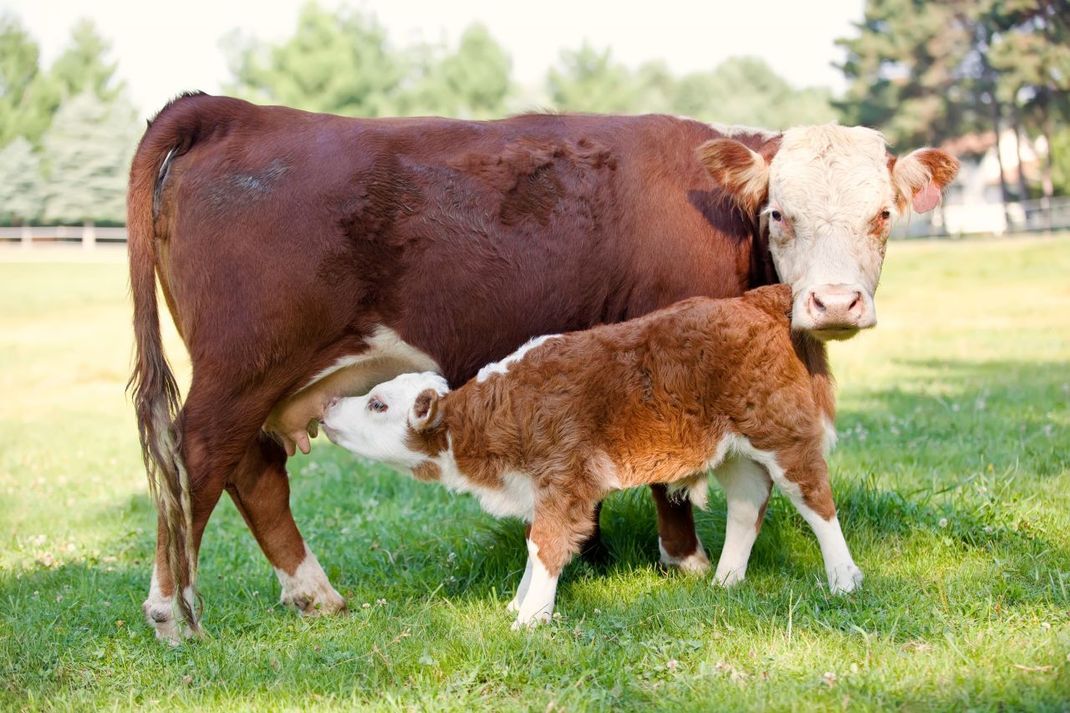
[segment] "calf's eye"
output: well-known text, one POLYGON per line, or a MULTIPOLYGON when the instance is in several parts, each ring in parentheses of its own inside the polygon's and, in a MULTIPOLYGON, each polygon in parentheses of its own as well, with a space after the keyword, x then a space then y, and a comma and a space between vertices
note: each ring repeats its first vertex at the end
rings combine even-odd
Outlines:
POLYGON ((379 413, 387 412, 388 408, 388 405, 376 397, 372 397, 369 401, 367 406, 368 410, 379 413))
POLYGON ((771 219, 776 222, 780 222, 782 219, 782 215, 780 211, 776 210, 771 210, 770 215, 771 219))
POLYGON ((884 220, 886 220, 890 219, 891 215, 890 210, 886 209, 880 213, 880 217, 884 220))

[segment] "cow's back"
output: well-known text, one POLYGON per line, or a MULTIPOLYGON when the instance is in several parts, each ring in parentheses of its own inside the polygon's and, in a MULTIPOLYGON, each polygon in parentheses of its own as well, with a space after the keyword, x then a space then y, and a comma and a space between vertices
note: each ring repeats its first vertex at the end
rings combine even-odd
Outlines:
POLYGON ((306 362, 290 369, 296 382, 383 325, 437 361, 454 384, 471 376, 481 365, 505 355, 531 336, 631 318, 691 295, 738 295, 751 281, 751 227, 728 207, 694 157, 695 148, 716 133, 702 123, 662 116, 529 115, 485 123, 440 119, 350 119, 254 105, 225 98, 197 96, 168 106, 148 132, 174 132, 178 149, 159 188, 162 275, 173 312, 195 358, 236 352, 263 355, 265 366, 294 359, 306 362))

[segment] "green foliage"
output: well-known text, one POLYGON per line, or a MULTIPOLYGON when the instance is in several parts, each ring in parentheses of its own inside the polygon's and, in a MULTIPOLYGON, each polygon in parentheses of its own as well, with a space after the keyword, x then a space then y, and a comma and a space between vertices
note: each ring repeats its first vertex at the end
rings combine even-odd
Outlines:
POLYGON ((331 13, 312 1, 302 7, 295 34, 283 43, 275 45, 233 34, 224 41, 235 81, 226 88, 228 92, 262 103, 276 103, 308 110, 363 116, 381 116, 397 113, 400 91, 408 70, 404 59, 398 56, 389 45, 385 31, 375 20, 361 13, 344 8, 331 13))
POLYGON ((683 77, 676 86, 672 106, 674 112, 708 121, 783 129, 793 125, 817 124, 833 121, 838 117, 831 105, 828 90, 811 88, 796 90, 777 74, 761 58, 741 57, 726 60, 710 73, 695 73, 683 77))
POLYGON ((38 148, 62 102, 84 91, 92 91, 102 100, 111 101, 123 93, 123 86, 114 81, 116 63, 106 61, 111 45, 99 35, 91 21, 82 19, 73 26, 70 43, 46 72, 39 65, 39 51, 37 45, 13 17, 0 17, 0 147, 20 135, 38 148))
POLYGON ((613 60, 610 49, 598 50, 585 42, 579 49, 563 51, 556 66, 550 69, 547 78, 547 85, 551 101, 558 110, 607 113, 621 113, 633 110, 643 111, 636 105, 639 92, 639 84, 625 66, 613 60))
POLYGON ((404 99, 408 113, 431 113, 462 118, 492 118, 500 116, 505 112, 505 101, 511 89, 511 62, 508 55, 484 26, 476 24, 465 29, 455 50, 442 56, 432 48, 423 48, 420 77, 404 99))
POLYGON ((56 84, 47 76, 39 71, 39 51, 38 46, 15 18, 3 14, 0 18, 0 147, 21 135, 36 145, 47 126, 58 95, 56 84))
POLYGON ((72 29, 70 43, 52 65, 50 71, 52 78, 57 82, 64 97, 72 97, 90 90, 101 100, 110 101, 119 97, 125 89, 123 84, 114 80, 118 62, 108 62, 107 57, 111 50, 111 44, 98 34, 92 21, 85 18, 75 23, 72 29))
POLYGON ((840 67, 850 82, 845 97, 836 103, 849 123, 881 128, 895 147, 902 149, 938 143, 980 123, 976 115, 980 100, 973 92, 968 80, 981 69, 974 45, 974 30, 977 13, 970 2, 929 3, 912 0, 867 0, 863 22, 857 25, 857 37, 837 41, 846 51, 846 60, 840 67))
POLYGON ((125 194, 127 173, 140 129, 135 110, 121 98, 106 103, 91 91, 86 91, 63 103, 43 141, 44 156, 47 182, 44 193, 44 215, 47 220, 68 223, 75 223, 88 220, 114 222, 125 221, 125 194))
POLYGON ((18 136, 0 150, 0 222, 12 222, 25 223, 39 216, 41 211, 42 193, 42 182, 40 160, 33 147, 26 138, 18 136))

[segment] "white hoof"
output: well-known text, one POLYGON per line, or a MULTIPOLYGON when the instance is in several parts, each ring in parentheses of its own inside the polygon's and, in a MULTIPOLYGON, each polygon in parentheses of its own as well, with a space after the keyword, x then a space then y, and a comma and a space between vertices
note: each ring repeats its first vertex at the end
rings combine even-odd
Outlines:
POLYGON ((541 612, 529 618, 518 616, 511 626, 512 631, 518 631, 526 629, 530 630, 536 628, 539 624, 551 621, 551 614, 547 612, 541 612))
POLYGON ((828 572, 828 576, 830 592, 834 594, 847 594, 856 590, 860 587, 863 580, 863 573, 853 562, 840 566, 828 572))
POLYGON ((704 576, 709 572, 711 565, 700 541, 694 552, 682 558, 672 556, 666 551, 659 536, 659 545, 660 562, 665 566, 674 568, 684 573, 700 576, 704 576))
POLYGON ((305 557, 291 575, 276 567, 276 574, 282 587, 280 600, 283 605, 295 607, 303 616, 315 616, 333 614, 345 611, 346 602, 332 586, 313 553, 306 547, 305 557))
POLYGON ((734 586, 745 580, 745 568, 729 569, 723 572, 719 569, 714 578, 716 583, 722 587, 729 588, 734 586))

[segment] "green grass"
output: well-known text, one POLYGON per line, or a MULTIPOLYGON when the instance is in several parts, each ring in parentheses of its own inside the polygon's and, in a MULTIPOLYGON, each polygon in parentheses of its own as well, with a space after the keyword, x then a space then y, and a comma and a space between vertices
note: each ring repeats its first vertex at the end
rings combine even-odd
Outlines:
MULTIPOLYGON (((567 570, 558 596, 559 620, 532 633, 511 633, 505 609, 526 557, 520 523, 493 521, 471 501, 357 462, 320 439, 311 456, 290 462, 298 524, 352 610, 344 617, 305 621, 277 604, 279 585, 236 512, 225 497, 208 528, 200 565, 208 640, 174 649, 159 645, 141 618, 154 538, 154 513, 146 493, 130 408, 122 392, 131 353, 123 263, 0 264, 0 708, 329 709, 333 708, 506 709, 1068 709, 1070 693, 1070 238, 1044 240, 893 244, 878 299, 879 329, 831 349, 841 388, 838 449, 833 458, 833 478, 846 537, 866 578, 862 591, 850 597, 828 597, 817 543, 785 499, 775 496, 744 585, 729 591, 657 569, 653 508, 646 492, 623 493, 609 500, 602 518, 614 562, 602 571, 577 562, 567 570)), ((699 533, 716 558, 723 538, 724 500, 715 488, 709 511, 698 515, 699 533)), ((172 333, 167 337, 171 356, 182 367, 182 349, 172 333)))

